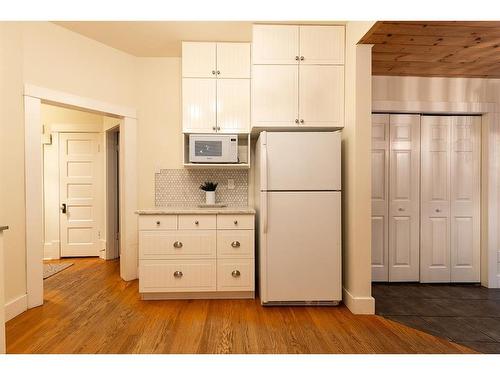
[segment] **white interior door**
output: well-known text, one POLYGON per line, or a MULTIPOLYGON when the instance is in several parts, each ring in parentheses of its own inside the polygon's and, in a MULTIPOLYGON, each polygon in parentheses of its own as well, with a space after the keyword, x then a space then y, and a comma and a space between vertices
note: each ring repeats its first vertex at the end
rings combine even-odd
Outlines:
POLYGON ((344 51, 345 35, 344 26, 300 26, 300 64, 344 64, 344 51))
POLYGON ((420 115, 390 115, 390 160, 389 217, 389 281, 419 281, 419 210, 420 148, 420 115))
POLYGON ((104 247, 101 238, 101 226, 103 211, 103 180, 101 142, 102 135, 98 133, 59 133, 60 199, 61 208, 60 217, 61 257, 94 256, 99 256, 101 251, 104 247))
POLYGON ((267 194, 266 214, 267 226, 265 253, 261 256, 265 257, 266 271, 262 281, 265 289, 263 302, 282 301, 339 301, 341 297, 341 192, 271 192, 262 194, 267 194))
POLYGON ((199 78, 215 78, 217 69, 216 64, 216 43, 212 42, 182 42, 182 77, 199 78))
POLYGON ((389 253, 388 238, 388 223, 389 159, 389 114, 373 114, 372 117, 372 281, 389 281, 388 260, 389 253))
POLYGON ((301 65, 299 68, 299 116, 300 126, 323 127, 339 127, 343 126, 344 120, 344 67, 331 65, 301 65))
POLYGON ((422 192, 421 197, 421 282, 450 282, 451 278, 450 263, 450 135, 452 116, 422 116, 421 177, 422 192))
POLYGON ((183 78, 182 83, 182 95, 183 117, 183 131, 186 132, 210 133, 215 131, 216 123, 216 90, 217 80, 213 79, 183 78))
POLYGON ((217 72, 218 70, 217 78, 250 78, 250 57, 251 43, 217 43, 217 72))
POLYGON ((481 118, 477 116, 453 116, 451 127, 451 161, 450 165, 451 171, 450 198, 451 208, 450 215, 451 233, 450 252, 451 282, 480 282, 480 276, 480 154, 480 134, 481 118))
POLYGON ((290 65, 254 65, 252 73, 252 122, 253 126, 272 127, 284 127, 298 126, 298 66, 290 65))
POLYGON ((229 133, 248 133, 250 128, 250 79, 217 79, 217 123, 220 132, 229 133))

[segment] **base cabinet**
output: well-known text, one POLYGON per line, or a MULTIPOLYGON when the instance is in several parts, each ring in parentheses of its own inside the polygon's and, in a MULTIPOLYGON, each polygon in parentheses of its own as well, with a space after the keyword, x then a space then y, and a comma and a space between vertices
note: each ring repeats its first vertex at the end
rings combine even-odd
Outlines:
POLYGON ((254 260, 254 214, 231 215, 227 214, 200 215, 186 214, 172 215, 140 215, 139 223, 139 291, 144 299, 218 298, 253 298, 255 289, 254 260))

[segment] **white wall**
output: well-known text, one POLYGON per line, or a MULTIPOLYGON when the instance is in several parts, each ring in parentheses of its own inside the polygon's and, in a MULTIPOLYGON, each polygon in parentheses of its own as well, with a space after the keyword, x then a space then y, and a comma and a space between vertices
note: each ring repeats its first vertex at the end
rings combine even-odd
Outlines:
MULTIPOLYGON (((390 101, 407 103, 413 107, 418 101, 427 107, 465 107, 472 108, 479 103, 491 103, 497 106, 496 111, 500 110, 500 79, 462 78, 399 77, 389 76, 374 76, 372 80, 372 98, 374 102, 390 101)), ((492 120, 491 127, 487 129, 483 126, 483 155, 487 155, 486 159, 490 159, 490 166, 482 164, 483 173, 487 167, 486 180, 482 181, 483 198, 487 193, 489 201, 483 202, 483 224, 489 220, 494 223, 499 216, 499 208, 492 205, 490 201, 498 201, 500 195, 499 186, 491 185, 491 181, 498 181, 500 171, 495 168, 498 163, 498 150, 500 150, 500 143, 498 115, 489 116, 492 120), (488 191, 496 188, 497 191, 488 191), (486 210, 490 211, 484 216, 486 210)), ((495 227, 488 231, 487 225, 482 225, 482 259, 481 276, 483 285, 491 287, 500 287, 500 251, 497 247, 500 242, 500 231, 495 227)))

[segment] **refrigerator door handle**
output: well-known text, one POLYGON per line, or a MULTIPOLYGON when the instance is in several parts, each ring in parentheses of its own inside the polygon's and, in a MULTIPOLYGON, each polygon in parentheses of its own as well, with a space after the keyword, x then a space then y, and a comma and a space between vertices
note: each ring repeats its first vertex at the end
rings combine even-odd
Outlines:
POLYGON ((263 222, 263 233, 267 233, 268 225, 268 194, 269 193, 266 192, 262 193, 262 201, 261 214, 263 222))
POLYGON ((262 145, 261 143, 262 148, 261 161, 261 190, 262 190, 266 191, 268 187, 268 162, 267 141, 267 135, 266 131, 261 133, 262 141, 262 145))

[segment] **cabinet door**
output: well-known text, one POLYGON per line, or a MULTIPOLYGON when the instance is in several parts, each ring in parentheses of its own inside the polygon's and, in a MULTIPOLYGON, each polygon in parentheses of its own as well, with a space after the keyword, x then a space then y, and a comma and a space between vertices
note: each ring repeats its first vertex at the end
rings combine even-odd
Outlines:
POLYGON ((299 66, 299 112, 300 126, 313 127, 343 127, 344 119, 344 66, 312 65, 299 66))
POLYGON ((450 242, 451 248, 450 260, 451 268, 451 282, 480 282, 480 181, 481 177, 480 168, 480 130, 481 118, 477 116, 453 116, 451 127, 451 152, 450 215, 451 238, 450 242))
POLYGON ((449 194, 450 176, 450 155, 449 150, 451 117, 445 116, 422 116, 421 179, 422 194, 421 199, 421 282, 449 282, 451 277, 450 266, 450 198, 449 194))
POLYGON ((293 25, 253 25, 253 43, 252 60, 253 64, 298 64, 299 54, 299 26, 293 25))
POLYGON ((419 209, 420 129, 420 115, 390 115, 390 179, 389 202, 389 281, 419 281, 419 209))
POLYGON ((208 79, 184 78, 182 82, 183 124, 183 132, 213 132, 216 125, 216 80, 208 79))
POLYGON ((216 43, 210 42, 182 42, 182 77, 201 78, 216 78, 216 43))
POLYGON ((300 26, 300 64, 344 64, 344 43, 345 35, 344 26, 300 26))
POLYGON ((217 78, 250 78, 250 43, 217 43, 217 78))
POLYGON ((297 126, 296 121, 298 122, 298 66, 288 65, 254 65, 252 73, 252 126, 259 127, 286 127, 297 126))
POLYGON ((372 117, 372 206, 372 281, 389 281, 388 262, 388 220, 389 160, 389 114, 373 114, 372 117))
POLYGON ((217 82, 217 125, 219 128, 219 132, 232 133, 248 133, 250 126, 250 79, 219 79, 217 82))

